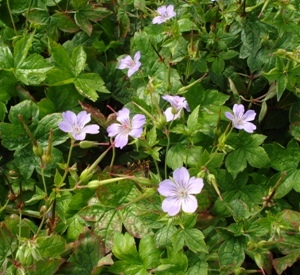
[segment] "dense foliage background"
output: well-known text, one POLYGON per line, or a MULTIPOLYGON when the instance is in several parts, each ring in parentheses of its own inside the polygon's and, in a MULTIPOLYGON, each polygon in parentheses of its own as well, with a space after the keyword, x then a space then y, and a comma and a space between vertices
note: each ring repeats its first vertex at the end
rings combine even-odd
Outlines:
POLYGON ((299 203, 300 181, 300 117, 299 112, 300 76, 300 0, 180 0, 168 1, 148 0, 0 0, 0 270, 1 274, 198 274, 299 274, 300 222, 299 203), (204 187, 196 196, 199 205, 194 213, 182 212, 172 217, 162 209, 163 196, 158 192, 159 183, 173 176, 174 170, 185 166, 191 176, 203 179, 204 187), (139 138, 129 138, 129 142, 123 149, 114 147, 114 137, 108 136, 107 127, 116 122, 116 113, 125 106, 132 115, 143 114, 147 121, 139 138), (71 111, 77 114, 83 110, 91 114, 92 123, 100 126, 100 134, 88 135, 85 140, 77 141, 59 128, 63 112, 71 111), (256 112, 254 133, 236 129, 224 112, 232 112, 233 104, 240 104, 256 112), (164 95, 177 95, 186 99, 189 108, 180 109, 181 115, 177 120, 167 121, 164 112, 171 103, 163 99, 164 95), (127 70, 119 69, 122 59, 128 55, 132 57, 139 51, 141 66, 131 75, 127 76, 127 70), (158 7, 173 5, 176 15, 163 22, 154 24, 152 20, 158 15, 158 7))

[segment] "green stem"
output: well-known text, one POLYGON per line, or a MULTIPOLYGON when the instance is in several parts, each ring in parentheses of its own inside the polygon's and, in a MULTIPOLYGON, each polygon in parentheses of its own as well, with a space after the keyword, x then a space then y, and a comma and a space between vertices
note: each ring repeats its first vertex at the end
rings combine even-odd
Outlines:
POLYGON ((9 0, 6 1, 8 10, 10 17, 11 21, 15 34, 16 35, 17 35, 17 31, 13 18, 9 2, 11 1, 9 0))
POLYGON ((155 165, 157 172, 158 175, 161 180, 161 176, 159 168, 158 163, 154 158, 153 161, 155 165))
POLYGON ((42 218, 42 220, 37 231, 36 232, 34 237, 37 237, 43 226, 45 222, 46 218, 46 214, 44 214, 42 218))
POLYGON ((47 198, 48 196, 47 189, 45 179, 44 173, 44 169, 42 166, 41 170, 42 184, 43 182, 44 191, 47 198))
MULTIPOLYGON (((112 148, 112 157, 110 165, 110 173, 112 171, 113 165, 115 160, 116 152, 114 145, 112 148)), ((112 143, 112 138, 111 141, 112 143)))
POLYGON ((207 75, 209 73, 205 73, 202 77, 198 79, 186 86, 182 87, 178 90, 178 94, 186 93, 184 92, 187 90, 196 84, 201 82, 207 75))
POLYGON ((169 149, 170 145, 170 140, 169 131, 173 122, 172 120, 169 127, 169 128, 166 129, 167 143, 166 151, 165 160, 164 170, 165 174, 165 179, 169 178, 166 176, 168 176, 167 173, 167 153, 169 149))
POLYGON ((63 176, 59 185, 60 186, 62 185, 69 171, 69 165, 71 157, 72 152, 75 142, 75 140, 71 138, 71 143, 68 155, 67 160, 65 171, 63 176))

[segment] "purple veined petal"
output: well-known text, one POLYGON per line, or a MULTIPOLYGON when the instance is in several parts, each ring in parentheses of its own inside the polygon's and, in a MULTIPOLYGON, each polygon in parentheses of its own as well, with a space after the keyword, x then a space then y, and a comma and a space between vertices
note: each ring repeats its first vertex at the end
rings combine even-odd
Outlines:
POLYGON ((171 107, 167 108, 164 112, 164 114, 166 118, 166 122, 172 121, 177 119, 177 117, 178 119, 181 113, 181 110, 179 111, 175 114, 172 112, 173 109, 174 108, 171 107))
POLYGON ((98 134, 99 132, 99 128, 100 128, 99 126, 95 124, 90 124, 92 125, 88 125, 83 128, 81 132, 88 134, 98 134))
POLYGON ((77 133, 76 132, 72 132, 71 134, 75 140, 84 140, 86 136, 86 133, 85 132, 81 132, 77 133))
POLYGON ((225 116, 230 120, 234 120, 234 115, 230 112, 225 112, 225 116))
POLYGON ((188 184, 190 177, 188 170, 184 167, 180 167, 182 168, 177 168, 173 173, 173 178, 174 180, 178 185, 186 188, 188 185, 188 184))
POLYGON ((196 197, 192 195, 188 195, 185 199, 182 200, 182 205, 181 203, 182 209, 183 211, 187 213, 191 213, 195 212, 198 206, 198 203, 196 197))
POLYGON ((118 123, 115 123, 111 124, 111 125, 107 127, 107 132, 109 137, 113 137, 120 133, 121 129, 121 125, 118 123))
POLYGON ((245 114, 243 115, 242 120, 245 121, 251 121, 255 119, 256 113, 254 110, 247 110, 245 114))
POLYGON ((140 51, 137 51, 134 56, 134 60, 136 63, 139 62, 140 58, 141 58, 141 54, 140 51))
POLYGON ((188 188, 188 194, 197 194, 201 192, 203 188, 204 185, 203 180, 202 178, 191 177, 188 183, 187 190, 188 188))
POLYGON ((128 141, 128 134, 120 133, 116 135, 115 140, 115 147, 118 148, 122 149, 123 147, 127 145, 128 141))
POLYGON ((89 122, 90 122, 91 118, 91 115, 89 114, 85 111, 82 111, 78 113, 77 118, 77 125, 80 127, 82 127, 89 122))
POLYGON ((152 23, 155 24, 161 24, 165 21, 164 20, 163 21, 161 16, 157 16, 153 18, 152 23))
POLYGON ((131 123, 133 129, 143 127, 146 122, 146 117, 144 115, 140 114, 137 114, 133 116, 131 123))
POLYGON ((175 183, 171 180, 169 179, 167 179, 161 182, 160 182, 159 186, 158 191, 161 195, 166 197, 175 196, 177 195, 177 187, 175 183))
POLYGON ((118 121, 122 124, 127 124, 129 119, 130 110, 127 108, 122 108, 122 109, 118 111, 117 116, 117 121, 118 121))
POLYGON ((72 125, 77 124, 77 117, 75 113, 71 111, 67 111, 62 113, 63 120, 67 123, 71 124, 72 125))
POLYGON ((170 18, 175 16, 176 14, 176 12, 174 12, 174 6, 173 5, 169 5, 168 7, 167 5, 166 11, 169 17, 170 18))
POLYGON ((181 200, 176 197, 168 197, 164 199, 162 203, 162 207, 163 211, 168 213, 170 216, 174 216, 179 213, 181 205, 181 200))
POLYGON ((174 97, 170 95, 165 95, 161 97, 172 105, 173 103, 173 99, 174 97))
POLYGON ((184 108, 189 112, 190 112, 190 108, 187 102, 186 103, 184 108))
POLYGON ((243 125, 243 126, 242 130, 243 128, 246 132, 250 133, 253 133, 256 128, 256 127, 253 123, 247 122, 246 121, 243 125))
POLYGON ((64 132, 68 133, 73 131, 72 125, 64 121, 62 121, 58 123, 58 125, 61 131, 62 130, 64 132))
POLYGON ((245 110, 243 105, 241 104, 234 104, 233 108, 233 112, 235 117, 242 118, 242 117, 244 114, 244 110, 245 110))
POLYGON ((166 6, 162 6, 158 8, 157 11, 160 15, 164 15, 167 11, 167 7, 166 6))
POLYGON ((137 129, 133 129, 127 134, 134 138, 138 138, 141 137, 141 136, 143 132, 143 128, 135 128, 137 129))
POLYGON ((121 59, 119 64, 118 69, 127 69, 131 67, 134 63, 133 59, 128 55, 126 56, 125 57, 121 59))

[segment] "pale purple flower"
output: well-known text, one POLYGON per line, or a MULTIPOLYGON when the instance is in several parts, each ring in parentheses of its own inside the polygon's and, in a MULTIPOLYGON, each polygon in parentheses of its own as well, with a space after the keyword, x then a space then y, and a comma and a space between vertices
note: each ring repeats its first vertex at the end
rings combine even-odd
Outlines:
POLYGON ((159 15, 153 18, 152 23, 155 24, 161 24, 166 21, 175 16, 176 16, 176 12, 174 11, 174 7, 173 5, 170 5, 166 6, 162 6, 157 9, 157 12, 159 15))
POLYGON ((65 132, 70 133, 75 140, 84 140, 86 136, 86 134, 95 134, 99 133, 99 126, 95 124, 93 124, 85 126, 91 119, 91 115, 89 114, 85 111, 81 111, 77 116, 74 112, 70 111, 67 111, 62 113, 63 121, 59 122, 58 125, 61 130, 65 132))
POLYGON ((241 104, 234 104, 233 109, 233 114, 230 112, 225 112, 225 116, 230 120, 232 121, 233 127, 240 130, 242 129, 249 133, 253 133, 253 132, 256 128, 256 127, 253 123, 249 122, 255 119, 256 113, 254 110, 248 110, 245 112, 244 106, 241 104))
POLYGON ((117 118, 116 118, 119 123, 114 123, 110 125, 107 129, 108 135, 110 137, 115 137, 115 147, 122 149, 128 142, 128 137, 130 136, 134 138, 138 138, 142 135, 143 131, 143 127, 146 122, 146 118, 143 114, 138 114, 134 115, 132 119, 130 119, 130 113, 129 109, 125 108, 124 108, 117 112, 117 118))
POLYGON ((141 65, 140 59, 141 55, 140 51, 137 51, 135 54, 133 59, 128 55, 121 59, 119 64, 118 69, 128 69, 128 71, 127 73, 128 77, 131 77, 135 72, 139 70, 139 68, 141 65))
POLYGON ((191 213, 195 212, 198 206, 197 198, 193 195, 200 193, 204 185, 202 178, 190 177, 188 170, 184 167, 176 169, 173 173, 173 178, 162 181, 159 185, 158 191, 161 195, 166 197, 162 203, 162 207, 163 211, 168 213, 171 217, 175 215, 182 209, 184 212, 191 213))
POLYGON ((168 122, 174 120, 175 120, 180 117, 182 110, 185 109, 188 111, 190 111, 190 109, 186 100, 184 97, 167 95, 161 97, 167 101, 171 104, 171 107, 167 108, 164 113, 166 118, 167 123, 168 122))

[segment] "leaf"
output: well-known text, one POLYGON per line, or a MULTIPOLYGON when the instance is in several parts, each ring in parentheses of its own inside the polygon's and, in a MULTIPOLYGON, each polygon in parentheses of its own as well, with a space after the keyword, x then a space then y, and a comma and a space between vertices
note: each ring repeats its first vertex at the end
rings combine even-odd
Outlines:
POLYGON ((14 62, 12 53, 9 47, 6 45, 2 43, 0 45, 0 68, 3 69, 10 69, 14 67, 14 62))
POLYGON ((3 266, 4 261, 8 260, 7 259, 7 256, 11 254, 11 246, 17 241, 13 234, 9 231, 3 222, 1 222, 0 227, 0 265, 3 266))
POLYGON ((179 143, 174 146, 173 146, 167 151, 166 162, 169 167, 174 170, 179 167, 183 166, 183 164, 187 157, 189 151, 185 145, 179 143))
POLYGON ((100 76, 94 73, 86 73, 88 74, 83 74, 78 76, 74 81, 74 84, 78 92, 89 99, 93 101, 97 101, 98 95, 96 91, 103 93, 109 93, 104 84, 104 82, 100 76))
POLYGON ((139 253, 141 258, 143 262, 143 265, 145 268, 147 270, 151 269, 159 265, 160 258, 161 252, 156 246, 155 241, 155 239, 153 235, 146 235, 140 240, 139 247, 139 253))
POLYGON ((59 257, 64 251, 66 243, 65 239, 63 238, 59 235, 52 235, 48 236, 43 236, 39 237, 36 239, 38 247, 40 253, 43 258, 52 258, 59 257))
POLYGON ((46 79, 46 75, 47 73, 53 66, 46 61, 43 57, 37 54, 32 54, 27 57, 21 64, 18 64, 18 66, 15 70, 15 77, 27 85, 38 85, 43 81, 46 79))
POLYGON ((243 171, 247 167, 247 163, 256 168, 260 168, 264 167, 269 164, 269 158, 267 154, 263 148, 258 145, 262 144, 266 137, 262 135, 256 134, 250 135, 245 132, 241 131, 236 135, 231 134, 227 142, 227 144, 236 149, 233 152, 229 153, 225 161, 225 165, 231 175, 235 178, 238 173, 243 171))
POLYGON ((34 270, 28 270, 28 275, 32 275, 51 274, 56 274, 56 273, 61 265, 63 264, 64 260, 65 259, 48 259, 44 260, 36 261, 34 264, 35 267, 34 270))
POLYGON ((15 150, 20 149, 24 147, 30 142, 24 129, 21 125, 17 125, 1 122, 0 125, 0 135, 2 140, 1 142, 4 147, 10 150, 15 150))
POLYGON ((186 229, 179 230, 174 234, 172 244, 173 242, 174 249, 176 252, 182 249, 183 245, 186 245, 189 249, 195 253, 200 252, 208 253, 208 251, 206 245, 204 241, 204 237, 203 233, 199 230, 195 228, 184 228, 186 229))
POLYGON ((105 254, 102 240, 86 227, 84 227, 83 231, 80 235, 78 239, 74 244, 74 250, 73 254, 69 258, 68 262, 72 263, 72 270, 74 269, 74 273, 71 274, 80 274, 85 275, 83 274, 90 275, 93 268, 97 266, 98 262, 105 254))
POLYGON ((86 54, 82 46, 78 46, 73 50, 70 61, 71 65, 74 69, 74 76, 77 77, 83 71, 86 64, 86 54))
POLYGON ((85 224, 83 219, 78 215, 75 215, 68 220, 68 225, 67 236, 68 240, 72 241, 77 240, 77 239, 83 230, 84 228, 84 224, 85 224))
POLYGON ((79 29, 78 25, 75 22, 70 16, 70 15, 64 12, 55 12, 51 17, 51 23, 53 24, 59 29, 65 32, 74 33, 72 32, 77 32, 79 29))
POLYGON ((297 249, 289 254, 284 256, 280 258, 277 258, 273 260, 273 266, 277 273, 278 274, 282 274, 288 267, 292 267, 299 259, 300 255, 300 249, 297 249))
POLYGON ((277 101, 279 101, 285 90, 288 82, 288 77, 286 75, 282 74, 280 74, 277 79, 276 83, 276 87, 277 101))
POLYGON ((245 248, 245 244, 243 238, 232 238, 225 240, 221 246, 220 247, 218 252, 219 256, 219 262, 220 266, 224 268, 224 267, 228 268, 232 270, 237 267, 241 266, 245 259, 245 254, 244 250, 245 248))
POLYGON ((140 256, 137 251, 135 242, 133 237, 128 234, 127 231, 124 235, 121 233, 115 233, 114 238, 114 242, 112 249, 113 254, 119 259, 125 261, 126 261, 132 264, 142 264, 142 260, 140 256))

